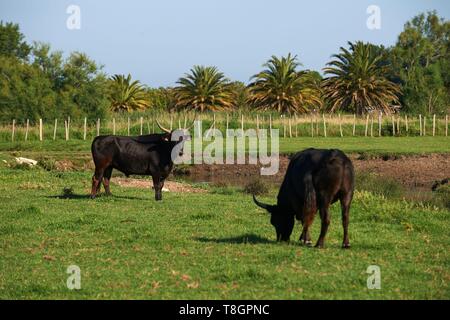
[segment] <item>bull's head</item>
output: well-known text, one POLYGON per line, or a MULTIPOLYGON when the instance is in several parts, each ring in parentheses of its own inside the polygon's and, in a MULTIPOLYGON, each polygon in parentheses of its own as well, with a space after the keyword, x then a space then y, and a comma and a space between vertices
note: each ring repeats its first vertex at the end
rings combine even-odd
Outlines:
POLYGON ((181 129, 170 130, 162 126, 158 120, 156 118, 156 122, 158 126, 165 134, 163 139, 171 144, 171 149, 175 151, 175 155, 177 155, 180 157, 184 156, 183 155, 183 150, 184 142, 188 140, 190 140, 189 130, 193 127, 194 123, 194 121, 189 127, 181 129))
POLYGON ((257 200, 253 194, 253 199, 256 205, 262 208, 267 210, 271 215, 271 221, 270 219, 271 224, 275 227, 277 241, 289 241, 294 225, 294 217, 290 215, 283 214, 280 209, 278 205, 271 205, 263 203, 257 200))

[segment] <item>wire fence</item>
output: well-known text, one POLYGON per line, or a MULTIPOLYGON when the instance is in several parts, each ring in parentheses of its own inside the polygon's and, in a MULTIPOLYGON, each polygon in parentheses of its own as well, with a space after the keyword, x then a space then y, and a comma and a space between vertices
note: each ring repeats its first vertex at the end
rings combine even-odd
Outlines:
POLYGON ((278 129, 280 137, 288 138, 309 137, 337 137, 362 136, 366 137, 399 136, 448 136, 448 115, 387 115, 375 114, 363 116, 348 114, 331 114, 283 115, 271 113, 229 113, 223 112, 196 114, 188 112, 174 113, 123 115, 106 119, 99 119, 93 122, 86 118, 76 119, 67 118, 63 119, 59 118, 51 120, 38 119, 37 121, 12 119, 9 123, 0 123, 0 141, 12 141, 77 140, 92 140, 95 136, 110 134, 128 136, 143 135, 161 132, 157 124, 156 119, 165 127, 171 130, 188 127, 194 120, 201 120, 203 130, 211 128, 224 132, 228 129, 242 130, 253 129, 257 132, 262 129, 278 129))

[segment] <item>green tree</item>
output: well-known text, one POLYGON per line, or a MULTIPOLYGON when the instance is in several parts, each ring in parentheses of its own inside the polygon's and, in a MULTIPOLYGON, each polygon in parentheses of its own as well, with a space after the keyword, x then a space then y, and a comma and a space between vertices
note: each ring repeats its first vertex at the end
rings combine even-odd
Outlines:
POLYGON ((301 113, 309 111, 312 108, 320 108, 322 104, 320 91, 315 84, 314 75, 307 71, 298 71, 297 69, 300 65, 296 57, 288 53, 288 56, 279 58, 273 55, 263 66, 267 68, 252 77, 253 82, 249 84, 250 95, 249 100, 250 105, 259 109, 271 109, 280 112, 297 112, 301 113))
POLYGON ((198 111, 203 111, 210 110, 214 111, 219 110, 225 110, 233 108, 234 104, 234 97, 230 81, 215 67, 194 66, 191 70, 191 73, 186 75, 177 81, 178 86, 175 89, 175 108, 180 109, 190 109, 198 111))
POLYGON ((406 23, 404 29, 399 36, 396 45, 392 48, 391 61, 396 74, 399 76, 403 89, 403 94, 401 97, 401 101, 407 111, 424 113, 447 112, 450 102, 450 22, 438 17, 437 13, 435 11, 418 15, 406 23))
POLYGON ((129 73, 127 77, 123 75, 114 75, 111 80, 110 97, 110 107, 112 111, 126 111, 141 110, 146 108, 150 105, 146 97, 146 92, 144 88, 137 79, 133 82, 129 73))
POLYGON ((173 88, 167 88, 162 87, 158 88, 148 88, 146 92, 147 98, 149 102, 149 106, 153 109, 165 110, 169 110, 173 108, 175 104, 175 94, 173 88))
POLYGON ((383 111, 387 113, 391 112, 393 105, 398 103, 398 96, 400 93, 400 87, 386 77, 389 73, 388 66, 382 63, 383 54, 381 54, 380 49, 368 43, 358 42, 354 43, 348 42, 349 50, 342 47, 340 49, 341 52, 332 56, 335 60, 330 61, 324 69, 324 73, 329 76, 323 82, 323 92, 330 111, 341 110, 355 112, 359 114, 375 110, 383 111))
POLYGON ((11 119, 22 120, 26 119, 35 120, 42 118, 51 118, 56 116, 57 94, 52 89, 52 83, 41 70, 30 65, 20 62, 14 57, 9 57, 0 55, 0 119, 7 121, 11 121, 11 119))
POLYGON ((0 21, 0 56, 13 57, 17 58, 21 60, 27 60, 30 52, 31 48, 24 40, 24 35, 20 31, 18 24, 9 23, 5 23, 2 21, 0 21))

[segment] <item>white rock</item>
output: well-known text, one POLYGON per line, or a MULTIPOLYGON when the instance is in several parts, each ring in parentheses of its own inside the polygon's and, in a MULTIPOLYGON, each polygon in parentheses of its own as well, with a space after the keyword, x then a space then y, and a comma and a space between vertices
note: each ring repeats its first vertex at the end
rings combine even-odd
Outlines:
POLYGON ((38 162, 36 160, 20 157, 19 157, 15 158, 15 159, 18 164, 27 164, 31 166, 33 166, 37 165, 38 162))

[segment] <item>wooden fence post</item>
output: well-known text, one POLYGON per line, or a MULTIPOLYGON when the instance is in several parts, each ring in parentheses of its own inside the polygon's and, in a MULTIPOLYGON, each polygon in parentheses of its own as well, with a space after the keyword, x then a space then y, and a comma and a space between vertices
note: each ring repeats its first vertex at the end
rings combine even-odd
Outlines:
POLYGON ((143 118, 141 115, 140 120, 140 135, 143 135, 143 118))
POLYGON ((370 132, 370 136, 372 137, 374 136, 373 133, 374 119, 373 115, 371 115, 371 119, 370 132))
POLYGON ((100 134, 100 118, 98 118, 97 121, 97 127, 96 125, 97 129, 97 136, 101 135, 100 134))
POLYGON ((324 133, 324 137, 327 137, 326 121, 326 120, 324 112, 322 115, 323 115, 323 125, 324 133))
POLYGON ((244 116, 245 115, 241 114, 241 133, 243 137, 244 134, 244 116))
POLYGON ((127 128, 127 135, 130 136, 130 117, 128 117, 127 128))
POLYGON ((369 136, 368 135, 368 126, 369 120, 369 116, 368 114, 366 118, 365 131, 365 137, 369 136))
POLYGON ((227 112, 226 117, 226 130, 229 130, 229 115, 227 112))
POLYGON ((56 140, 57 124, 58 120, 56 117, 55 120, 53 135, 53 140, 56 140))
POLYGON ((338 116, 339 118, 339 124, 340 136, 343 137, 342 122, 341 116, 340 112, 338 116))
POLYGON ((25 136, 25 140, 26 142, 28 138, 29 126, 29 119, 27 119, 26 122, 26 129, 25 136))
POLYGON ((41 117, 39 120, 39 140, 42 141, 43 141, 43 122, 41 117))
POLYGON ((356 130, 356 114, 354 114, 353 121, 353 125, 352 136, 355 136, 356 130))
POLYGON ((16 123, 15 119, 13 119, 12 126, 12 141, 14 141, 15 135, 15 121, 16 123))
POLYGON ((171 115, 170 118, 170 131, 172 131, 173 127, 173 115, 171 115))
POLYGON ((269 118, 269 136, 272 137, 272 116, 270 113, 269 118))
POLYGON ((426 136, 426 116, 424 116, 423 119, 423 136, 426 136))
POLYGON ((117 134, 116 133, 116 122, 114 117, 113 119, 113 135, 117 134))
POLYGON ((64 120, 65 135, 65 139, 67 142, 68 138, 68 120, 64 120))
POLYGON ((419 115, 419 124, 420 129, 419 131, 421 137, 423 135, 422 122, 422 117, 423 116, 419 115))
POLYGON ((392 117, 392 136, 395 136, 395 131, 396 133, 395 128, 395 119, 393 115, 392 117))
POLYGON ((70 116, 68 116, 67 127, 67 140, 71 139, 70 138, 70 126, 71 120, 70 116))
POLYGON ((408 137, 409 133, 408 118, 408 117, 409 116, 405 115, 405 126, 406 134, 408 137))
POLYGON ((215 137, 215 133, 216 123, 215 124, 216 120, 216 116, 214 112, 213 115, 213 120, 211 128, 213 130, 211 134, 211 136, 215 137))
POLYGON ((260 130, 259 125, 259 116, 257 113, 256 118, 256 134, 258 138, 259 136, 259 128, 260 130))
POLYGON ((445 136, 448 136, 448 115, 446 115, 445 120, 445 136))
POLYGON ((314 122, 313 118, 313 115, 311 115, 311 137, 314 137, 314 124, 313 120, 314 122))
POLYGON ((298 137, 298 119, 297 114, 294 114, 294 120, 295 118, 294 123, 295 133, 295 137, 298 137))
POLYGON ((433 126, 432 133, 433 137, 435 136, 436 122, 436 116, 434 113, 433 118, 433 126))
POLYGON ((316 136, 319 136, 319 121, 317 116, 316 114, 314 115, 316 130, 316 136))
POLYGON ((380 138, 382 135, 382 113, 380 112, 378 116, 378 134, 380 138))
POLYGON ((292 129, 291 122, 291 118, 290 114, 288 119, 289 133, 289 138, 292 138, 292 129))
POLYGON ((87 117, 84 118, 83 133, 83 140, 86 140, 87 130, 87 117))

